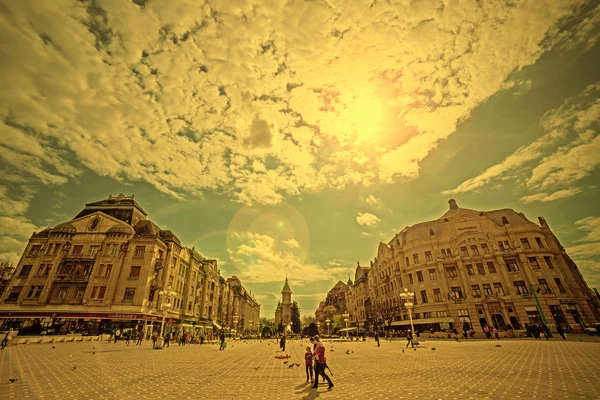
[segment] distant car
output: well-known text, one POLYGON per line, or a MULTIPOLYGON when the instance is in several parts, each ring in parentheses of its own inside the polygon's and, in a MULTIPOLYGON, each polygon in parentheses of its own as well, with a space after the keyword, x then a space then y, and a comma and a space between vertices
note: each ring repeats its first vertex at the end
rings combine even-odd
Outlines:
POLYGON ((600 323, 597 323, 590 326, 591 327, 587 327, 582 331, 585 333, 589 335, 599 335, 600 333, 600 323))

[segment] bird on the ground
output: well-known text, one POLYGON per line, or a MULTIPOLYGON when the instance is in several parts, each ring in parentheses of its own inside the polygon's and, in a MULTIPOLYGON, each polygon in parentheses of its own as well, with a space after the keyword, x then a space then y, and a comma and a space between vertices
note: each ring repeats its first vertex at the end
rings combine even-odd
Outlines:
POLYGON ((253 369, 257 370, 261 367, 259 366, 258 366, 253 369))
POLYGON ((13 383, 17 381, 19 379, 13 378, 9 378, 10 383, 13 383))
POLYGON ((350 354, 350 350, 348 350, 347 349, 346 354, 350 354))
POLYGON ((431 350, 435 351, 437 349, 435 348, 431 348, 431 350))
POLYGON ((284 361, 283 364, 288 364, 289 361, 284 361))
POLYGON ((289 368, 293 368, 294 366, 294 364, 292 364, 287 367, 289 368))
POLYGON ((92 352, 92 355, 95 355, 95 352, 92 352))
POLYGON ((418 349, 414 348, 414 352, 415 351, 418 349))
POLYGON ((298 367, 301 365, 298 363, 293 364, 298 367))
POLYGON ((53 346, 52 345, 52 349, 55 349, 57 347, 53 346))
POLYGON ((74 365, 73 370, 76 370, 77 366, 75 366, 74 365))
POLYGON ((501 345, 495 345, 495 347, 501 347, 501 345))
POLYGON ((406 350, 402 349, 402 353, 406 352, 404 351, 406 350))

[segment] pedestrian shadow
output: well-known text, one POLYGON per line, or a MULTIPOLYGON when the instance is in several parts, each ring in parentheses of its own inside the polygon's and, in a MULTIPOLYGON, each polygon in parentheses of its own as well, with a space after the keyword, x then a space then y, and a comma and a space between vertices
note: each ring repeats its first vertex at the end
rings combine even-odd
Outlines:
POLYGON ((302 384, 297 386, 296 387, 296 396, 303 396, 299 398, 305 400, 309 400, 318 398, 322 394, 326 392, 322 390, 325 384, 320 384, 321 390, 312 388, 312 384, 302 384))

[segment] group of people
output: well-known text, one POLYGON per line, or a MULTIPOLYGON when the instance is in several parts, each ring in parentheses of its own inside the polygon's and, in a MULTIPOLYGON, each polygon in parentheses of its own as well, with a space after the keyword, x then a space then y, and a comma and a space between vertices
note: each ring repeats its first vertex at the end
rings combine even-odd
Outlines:
POLYGON ((318 379, 320 375, 323 380, 328 382, 328 389, 332 389, 334 385, 331 379, 326 372, 329 368, 327 365, 325 353, 325 347, 318 336, 310 337, 310 341, 314 348, 307 346, 305 356, 305 363, 307 382, 313 383, 312 388, 318 388, 318 379))

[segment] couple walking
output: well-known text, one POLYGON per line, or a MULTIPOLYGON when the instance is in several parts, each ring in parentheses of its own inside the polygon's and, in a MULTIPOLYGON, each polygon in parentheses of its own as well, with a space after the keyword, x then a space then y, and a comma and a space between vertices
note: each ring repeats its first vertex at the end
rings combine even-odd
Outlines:
POLYGON ((332 389, 334 385, 329 376, 327 375, 325 370, 330 368, 326 364, 325 348, 320 340, 319 336, 310 337, 310 341, 313 346, 312 352, 309 346, 306 348, 305 359, 307 382, 309 381, 309 375, 311 381, 313 384, 312 388, 318 388, 318 379, 320 374, 321 378, 329 383, 328 389, 332 389), (314 382, 313 379, 313 358, 314 360, 314 382))

